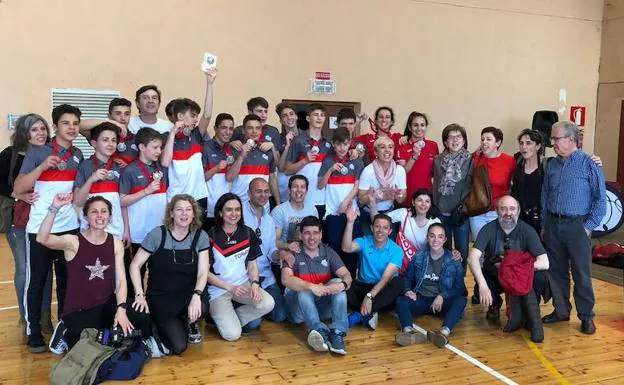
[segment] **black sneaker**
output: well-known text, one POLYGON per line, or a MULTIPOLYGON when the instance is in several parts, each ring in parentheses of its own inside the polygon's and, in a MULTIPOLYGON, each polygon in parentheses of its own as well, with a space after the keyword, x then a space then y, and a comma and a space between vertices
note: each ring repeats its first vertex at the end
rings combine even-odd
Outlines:
POLYGON ((67 350, 67 345, 64 339, 64 335, 67 329, 62 320, 57 323, 48 346, 50 351, 56 355, 60 355, 64 354, 67 350))
POLYGON ((192 344, 196 344, 201 342, 202 340, 202 336, 199 325, 199 321, 194 322, 188 325, 188 343, 192 344))
POLYGON ((27 341, 28 350, 32 353, 41 353, 45 352, 49 349, 48 348, 41 334, 37 334, 39 335, 32 335, 28 336, 28 343, 27 341))

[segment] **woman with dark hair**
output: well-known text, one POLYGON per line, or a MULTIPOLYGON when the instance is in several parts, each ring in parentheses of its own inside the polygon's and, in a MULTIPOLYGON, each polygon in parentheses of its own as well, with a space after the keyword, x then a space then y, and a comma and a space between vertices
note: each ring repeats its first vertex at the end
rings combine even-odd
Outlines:
POLYGON ((542 157, 544 152, 543 139, 540 131, 529 129, 524 129, 517 137, 519 148, 519 156, 517 160, 517 167, 512 179, 513 182, 511 194, 520 204, 520 219, 532 226, 540 235, 541 229, 541 191, 543 176, 542 157))
POLYGON ((70 349, 79 341, 82 330, 86 328, 94 328, 99 329, 119 326, 125 336, 136 327, 142 331, 142 337, 151 336, 151 326, 148 317, 127 312, 128 308, 126 301, 127 287, 124 263, 124 246, 122 241, 113 237, 106 229, 112 217, 112 203, 100 196, 95 196, 88 199, 83 208, 83 213, 89 226, 79 234, 50 235, 54 222, 54 218, 61 207, 71 205, 73 196, 70 192, 55 196, 36 237, 37 242, 51 249, 63 251, 66 262, 67 276, 67 287, 61 319, 50 342, 50 349, 53 353, 60 354, 70 349))
MULTIPOLYGON (((425 135, 429 123, 426 115, 416 111, 412 111, 408 117, 404 132, 404 136, 399 142, 396 153, 396 159, 397 163, 405 168, 407 175, 407 197, 412 196, 414 192, 422 188, 432 190, 432 183, 434 159, 439 153, 437 142, 427 139, 425 135)), ((404 207, 409 207, 409 202, 404 202, 404 207)))
POLYGON ((248 324, 253 321, 259 319, 273 309, 275 303, 271 295, 261 288, 257 258, 261 256, 260 242, 254 230, 244 225, 241 200, 236 194, 226 193, 220 197, 215 206, 215 215, 216 225, 209 231, 210 243, 210 257, 211 267, 208 277, 210 301, 210 314, 222 338, 228 341, 234 341, 239 339, 243 331, 251 329, 248 324))
MULTIPOLYGON (((410 208, 401 208, 385 213, 391 218, 393 223, 401 223, 401 229, 408 240, 419 250, 423 250, 427 242, 426 236, 428 227, 435 223, 440 223, 438 216, 437 208, 432 204, 433 196, 429 189, 419 189, 413 193, 410 208)), ((370 204, 370 213, 372 219, 377 213, 375 196, 371 193, 370 204)))
POLYGON ((441 213, 440 218, 446 229, 447 241, 445 247, 449 249, 453 246, 462 255, 462 263, 465 272, 467 264, 470 228, 463 204, 471 189, 471 185, 473 169, 473 162, 471 154, 467 149, 467 136, 465 128, 455 123, 449 125, 442 130, 442 137, 444 151, 435 158, 433 176, 433 202, 441 213))
POLYGON ((378 138, 385 137, 389 137, 396 145, 401 137, 401 134, 394 132, 390 132, 395 122, 395 117, 393 109, 386 106, 381 106, 374 112, 375 120, 368 119, 370 124, 372 133, 362 134, 355 139, 366 147, 369 159, 371 162, 376 159, 376 152, 374 144, 378 138))
MULTIPOLYGON (((16 123, 15 130, 11 137, 11 145, 3 150, 0 154, 0 195, 13 201, 12 214, 13 222, 7 232, 7 239, 13 255, 15 264, 14 283, 20 315, 19 325, 23 325, 25 313, 23 302, 27 268, 26 263, 26 239, 25 226, 28 219, 31 204, 37 200, 38 194, 32 191, 22 194, 16 194, 13 190, 14 182, 18 175, 26 152, 30 146, 40 146, 46 144, 50 137, 50 129, 45 119, 39 115, 31 113, 20 117, 16 123)), ((52 272, 51 267, 44 288, 41 315, 41 320, 44 330, 52 331, 51 314, 52 272)))
POLYGON ((187 343, 200 343, 202 338, 199 328, 199 318, 207 312, 204 291, 206 285, 209 268, 209 259, 208 255, 209 241, 207 234, 201 228, 202 210, 194 198, 186 194, 177 194, 167 205, 163 225, 155 228, 145 237, 130 266, 130 274, 135 291, 135 298, 132 306, 137 311, 150 313, 161 341, 174 354, 181 354, 187 349, 187 343), (143 293, 140 268, 148 262, 148 277, 147 292, 143 293))

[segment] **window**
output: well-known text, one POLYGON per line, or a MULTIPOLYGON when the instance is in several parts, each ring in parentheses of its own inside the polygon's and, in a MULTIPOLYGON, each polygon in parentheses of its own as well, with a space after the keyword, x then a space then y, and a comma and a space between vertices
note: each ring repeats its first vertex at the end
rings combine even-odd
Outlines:
MULTIPOLYGON (((81 119, 106 119, 108 116, 108 107, 110 102, 113 98, 120 97, 119 91, 103 90, 62 89, 52 89, 52 108, 62 104, 69 104, 78 107, 82 113, 81 119)), ((83 136, 79 135, 74 142, 74 145, 81 150, 85 158, 93 154, 94 150, 83 136)))

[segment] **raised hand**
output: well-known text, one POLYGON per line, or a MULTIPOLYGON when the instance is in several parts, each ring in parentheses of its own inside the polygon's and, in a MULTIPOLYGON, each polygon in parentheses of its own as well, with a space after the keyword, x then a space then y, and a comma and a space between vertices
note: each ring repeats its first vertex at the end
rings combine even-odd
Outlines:
POLYGON ((205 73, 207 82, 209 84, 213 84, 217 76, 218 72, 219 71, 215 68, 210 68, 203 71, 205 73))
POLYGON ((53 205, 58 208, 62 207, 63 206, 68 205, 72 203, 73 195, 73 193, 58 193, 60 194, 56 194, 53 200, 53 205))
POLYGON ((44 172, 45 171, 54 168, 57 166, 61 159, 57 156, 53 155, 50 155, 42 162, 40 166, 44 172))

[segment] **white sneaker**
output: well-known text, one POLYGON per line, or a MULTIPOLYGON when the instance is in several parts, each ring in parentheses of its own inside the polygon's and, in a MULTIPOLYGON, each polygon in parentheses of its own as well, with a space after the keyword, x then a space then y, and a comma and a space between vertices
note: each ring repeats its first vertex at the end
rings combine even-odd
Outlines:
POLYGON ((375 331, 378 325, 378 313, 376 312, 372 314, 372 316, 368 319, 366 321, 366 325, 371 329, 375 331))
POLYGON ((321 352, 325 352, 329 350, 328 339, 325 335, 320 332, 316 330, 311 330, 308 336, 307 341, 310 347, 311 347, 316 351, 321 352))

